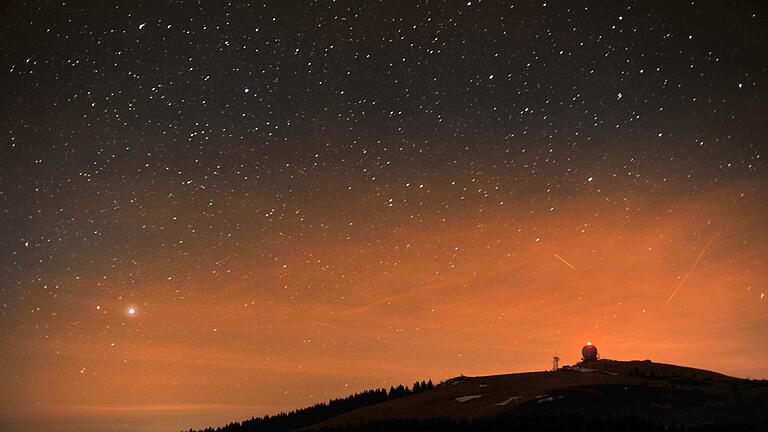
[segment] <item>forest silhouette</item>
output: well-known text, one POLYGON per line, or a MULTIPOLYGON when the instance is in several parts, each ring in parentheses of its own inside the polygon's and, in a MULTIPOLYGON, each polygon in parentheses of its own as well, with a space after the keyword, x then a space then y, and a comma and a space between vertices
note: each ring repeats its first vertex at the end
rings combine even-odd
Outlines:
MULTIPOLYGON (((263 431, 276 432, 290 431, 309 426, 323 421, 352 410, 376 404, 393 400, 413 394, 431 390, 435 387, 432 380, 415 382, 411 388, 401 384, 396 387, 392 386, 388 391, 383 388, 363 391, 343 398, 333 399, 326 403, 321 403, 308 407, 287 412, 282 412, 270 416, 256 417, 240 422, 234 422, 219 428, 206 428, 200 432, 259 432, 263 431)), ((197 432, 190 428, 189 432, 197 432)))

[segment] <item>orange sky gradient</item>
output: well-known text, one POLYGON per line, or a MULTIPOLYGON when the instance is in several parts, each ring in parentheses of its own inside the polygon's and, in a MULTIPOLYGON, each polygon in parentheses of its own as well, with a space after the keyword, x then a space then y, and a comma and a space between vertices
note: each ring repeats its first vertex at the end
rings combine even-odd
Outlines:
MULTIPOLYGON (((14 350, 14 356, 0 356, 0 425, 20 430, 173 430, 217 424, 309 405, 360 390, 430 379, 436 382, 459 374, 484 375, 547 369, 556 353, 564 365, 577 362, 583 342, 594 341, 603 357, 622 360, 645 359, 708 369, 742 377, 768 377, 768 322, 764 292, 768 290, 768 239, 765 183, 754 179, 682 194, 649 188, 635 195, 586 190, 551 207, 507 202, 488 208, 445 207, 432 219, 421 221, 402 212, 371 229, 369 214, 391 210, 363 203, 346 208, 344 223, 329 218, 323 235, 292 236, 289 222, 285 231, 290 239, 274 243, 268 260, 244 218, 236 253, 221 251, 219 256, 206 255, 203 242, 166 260, 163 251, 147 249, 150 256, 121 278, 101 277, 98 268, 61 283, 78 285, 77 295, 29 298, 22 331, 0 333, 0 343, 14 350), (132 295, 104 297, 111 283, 132 295), (51 316, 51 304, 66 304, 51 316)), ((450 186, 418 192, 437 203, 450 186)), ((246 215, 258 210, 240 202, 246 215)))

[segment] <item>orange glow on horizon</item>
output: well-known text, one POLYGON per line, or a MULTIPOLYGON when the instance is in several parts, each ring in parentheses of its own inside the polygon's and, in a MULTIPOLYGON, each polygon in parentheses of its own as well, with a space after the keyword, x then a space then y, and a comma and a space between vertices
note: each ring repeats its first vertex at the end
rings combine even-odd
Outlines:
POLYGON ((757 349, 768 335, 760 287, 768 283, 766 251, 753 245, 768 244, 761 220, 767 202, 743 185, 662 203, 636 197, 617 206, 586 196, 561 206, 559 211, 527 216, 525 211, 486 212, 481 219, 456 211, 447 223, 426 226, 397 224, 344 241, 322 237, 297 239, 274 251, 275 259, 262 259, 243 234, 239 253, 226 257, 209 256, 206 261, 143 262, 132 300, 142 299, 142 313, 120 313, 126 299, 110 300, 88 290, 91 279, 73 280, 84 292, 51 320, 79 325, 52 325, 4 336, 4 346, 24 344, 27 354, 3 369, 16 371, 0 399, 35 406, 166 406, 170 405, 257 406, 251 416, 304 406, 359 390, 430 378, 436 381, 461 374, 482 375, 547 369, 553 352, 559 352, 564 365, 580 361, 580 342, 585 331, 595 335, 615 359, 645 359, 700 367, 740 376, 765 377, 768 351, 757 349), (688 281, 669 304, 667 300, 684 276, 688 281), (553 256, 555 252, 574 263, 575 271, 553 256), (721 234, 701 253, 715 228, 721 234), (26 367, 43 360, 47 367, 26 367))
MULTIPOLYGON (((651 360, 749 378, 768 378, 768 67, 766 2, 632 2, 593 7, 565 2, 183 2, 48 2, 24 1, 2 7, 4 103, 0 107, 0 432, 155 432, 214 429, 231 422, 300 409, 367 390, 453 378, 578 368, 597 360, 651 360)), ((452 414, 496 413, 528 401, 527 390, 499 404, 488 394, 465 403, 437 397, 452 414)), ((547 383, 619 377, 546 373, 547 383)), ((339 410, 380 399, 375 392, 337 405, 339 410)), ((550 391, 541 408, 565 405, 550 391)), ((747 401, 737 388, 715 387, 747 401)), ((396 406, 430 399, 421 394, 396 406)), ((671 414, 670 421, 694 416, 671 414)))

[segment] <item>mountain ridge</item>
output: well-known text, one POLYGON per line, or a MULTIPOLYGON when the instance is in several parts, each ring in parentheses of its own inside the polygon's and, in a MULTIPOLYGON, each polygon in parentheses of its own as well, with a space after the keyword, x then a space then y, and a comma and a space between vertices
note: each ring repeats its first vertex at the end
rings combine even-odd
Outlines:
MULTIPOLYGON (((422 391, 353 408, 313 423, 287 429, 258 429, 243 423, 230 425, 217 429, 222 432, 272 430, 385 430, 389 427, 400 430, 432 430, 435 424, 445 422, 456 425, 457 430, 493 430, 505 421, 529 421, 543 425, 542 420, 553 421, 558 417, 571 418, 566 423, 580 422, 571 417, 582 418, 585 424, 607 418, 623 419, 632 418, 643 424, 691 426, 704 425, 730 427, 741 425, 768 424, 765 412, 768 405, 768 381, 737 378, 707 370, 641 360, 622 361, 601 359, 565 366, 557 371, 529 372, 484 376, 462 376, 450 379, 427 391, 422 391)), ((616 420, 625 425, 626 420, 616 420)))

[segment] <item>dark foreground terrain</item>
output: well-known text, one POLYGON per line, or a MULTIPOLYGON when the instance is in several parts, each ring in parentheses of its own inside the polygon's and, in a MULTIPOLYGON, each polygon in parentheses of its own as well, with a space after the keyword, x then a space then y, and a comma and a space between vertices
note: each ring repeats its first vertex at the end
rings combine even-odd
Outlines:
POLYGON ((704 370, 642 361, 627 361, 599 360, 564 368, 557 372, 537 372, 481 377, 458 377, 435 386, 416 386, 413 390, 406 388, 370 391, 289 413, 248 420, 205 431, 289 431, 293 430, 346 431, 490 431, 503 430, 526 431, 697 431, 768 430, 768 382, 739 379, 704 370))

